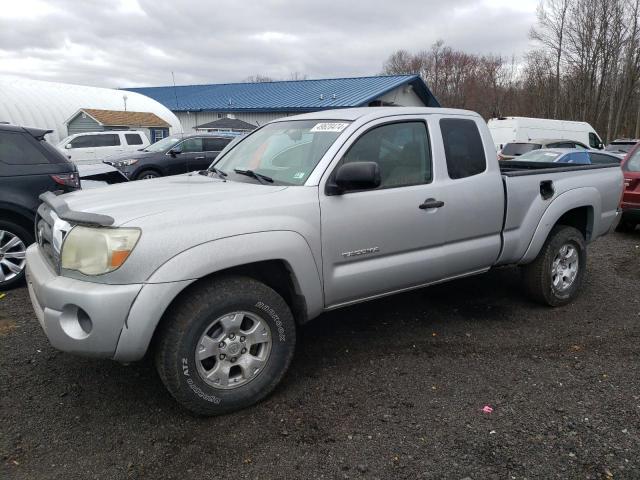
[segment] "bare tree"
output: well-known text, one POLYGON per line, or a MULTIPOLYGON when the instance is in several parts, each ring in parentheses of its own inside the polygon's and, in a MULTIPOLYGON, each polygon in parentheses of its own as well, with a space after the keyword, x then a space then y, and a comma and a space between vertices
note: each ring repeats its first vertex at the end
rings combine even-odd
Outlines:
POLYGON ((530 32, 530 38, 538 41, 547 49, 551 51, 555 60, 555 99, 553 113, 553 118, 558 118, 558 108, 560 97, 560 73, 562 61, 568 10, 569 10, 570 0, 543 0, 538 7, 537 12, 538 24, 537 28, 532 28, 530 32))

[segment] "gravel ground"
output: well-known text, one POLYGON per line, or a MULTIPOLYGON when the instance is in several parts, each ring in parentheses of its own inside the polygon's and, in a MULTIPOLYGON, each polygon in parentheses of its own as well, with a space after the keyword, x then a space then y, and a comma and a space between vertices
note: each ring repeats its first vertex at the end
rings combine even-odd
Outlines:
POLYGON ((566 307, 551 310, 529 302, 520 292, 517 269, 502 269, 479 276, 337 311, 319 318, 301 329, 301 340, 291 370, 276 392, 260 405, 220 418, 194 418, 180 409, 166 393, 150 361, 127 366, 108 361, 85 359, 53 351, 37 323, 24 288, 8 292, 0 302, 0 478, 168 478, 183 479, 194 478, 410 478, 465 479, 640 478, 640 233, 611 235, 591 245, 587 279, 580 299, 566 307), (486 404, 494 409, 492 413, 482 413, 486 404))

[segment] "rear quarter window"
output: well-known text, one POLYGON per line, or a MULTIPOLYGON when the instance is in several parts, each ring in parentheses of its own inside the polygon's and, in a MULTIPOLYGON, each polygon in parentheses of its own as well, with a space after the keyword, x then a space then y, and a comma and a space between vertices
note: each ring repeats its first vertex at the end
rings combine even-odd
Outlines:
POLYGON ((141 136, 138 134, 125 134, 125 138, 128 145, 142 145, 143 143, 141 136))
POLYGON ((451 179, 460 179, 479 174, 486 170, 486 160, 483 143, 475 121, 467 119, 450 119, 440 119, 440 127, 443 139, 448 172, 451 179))
POLYGON ((30 137, 26 134, 10 132, 0 132, 0 162, 11 165, 22 165, 45 164, 51 163, 43 152, 39 148, 36 140, 30 137))

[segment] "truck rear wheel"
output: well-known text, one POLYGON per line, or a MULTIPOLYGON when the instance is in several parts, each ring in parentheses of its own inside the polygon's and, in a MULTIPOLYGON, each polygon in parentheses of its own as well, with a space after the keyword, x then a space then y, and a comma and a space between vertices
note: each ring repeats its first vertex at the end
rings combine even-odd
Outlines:
POLYGON ((552 229, 543 247, 535 260, 531 263, 522 267, 523 281, 525 289, 531 298, 538 302, 552 306, 560 306, 569 303, 578 295, 585 273, 587 256, 585 240, 581 232, 574 227, 559 225, 552 229))
POLYGON ((291 311, 282 297, 269 287, 251 278, 234 276, 220 278, 208 283, 197 285, 180 298, 168 311, 160 328, 155 354, 156 366, 163 383, 178 402, 194 413, 202 415, 218 415, 238 410, 258 402, 271 392, 281 380, 288 368, 294 353, 296 338, 296 327, 291 311))

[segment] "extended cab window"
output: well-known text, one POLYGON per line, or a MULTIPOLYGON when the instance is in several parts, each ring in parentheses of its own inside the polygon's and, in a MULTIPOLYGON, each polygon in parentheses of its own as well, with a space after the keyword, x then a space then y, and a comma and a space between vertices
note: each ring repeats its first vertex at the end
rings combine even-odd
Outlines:
POLYGON ((378 163, 381 175, 381 184, 379 188, 389 188, 422 184, 431 182, 432 176, 432 170, 428 136, 425 123, 418 121, 389 124, 377 127, 363 134, 350 148, 343 158, 342 163, 370 161, 378 163))
POLYGON ((50 163, 45 156, 34 143, 35 140, 31 141, 26 135, 18 133, 6 132, 0 132, 0 162, 12 165, 39 164, 45 164, 50 163))
POLYGON ((483 143, 475 121, 467 119, 450 119, 440 119, 440 126, 444 144, 445 154, 448 172, 451 179, 461 179, 481 173, 486 170, 486 160, 483 143))
POLYGON ((139 145, 143 144, 142 138, 141 138, 139 134, 125 134, 126 141, 128 145, 139 145))

